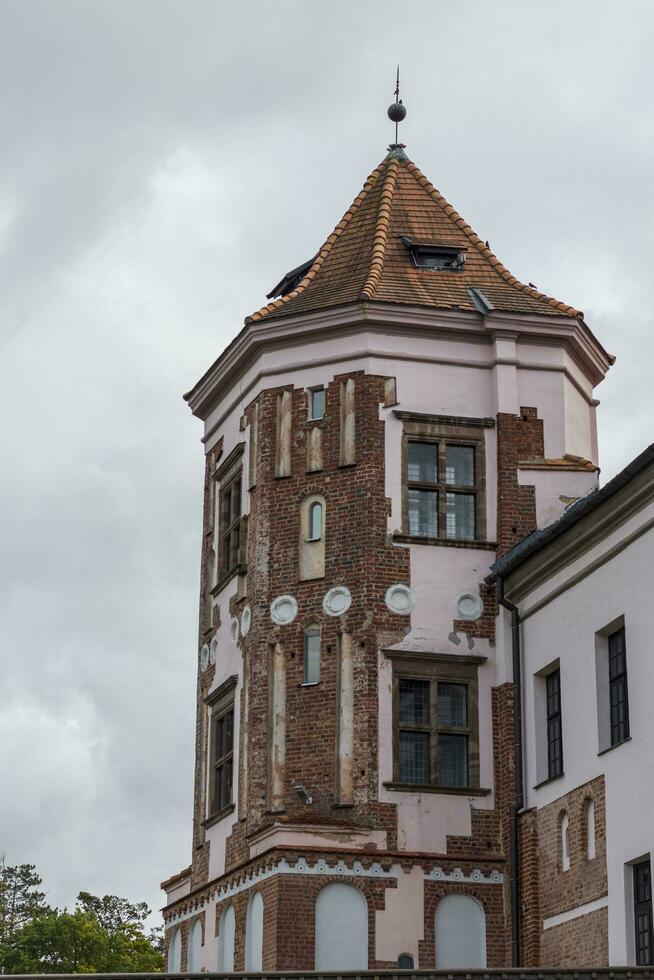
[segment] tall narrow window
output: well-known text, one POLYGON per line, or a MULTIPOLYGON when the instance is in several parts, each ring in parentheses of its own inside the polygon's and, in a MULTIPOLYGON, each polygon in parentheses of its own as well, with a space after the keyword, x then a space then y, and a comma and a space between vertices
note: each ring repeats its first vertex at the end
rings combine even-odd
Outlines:
POLYGON ((563 754, 561 710, 560 670, 559 667, 546 676, 547 741, 548 779, 560 775, 563 771, 563 754))
POLYGON ((652 901, 651 864, 649 859, 633 865, 634 922, 635 928, 635 943, 636 965, 643 966, 649 966, 654 965, 654 947, 652 901))
POLYGON ((305 634, 304 643, 304 684, 315 684, 319 682, 320 678, 320 646, 321 636, 320 631, 317 627, 309 629, 305 634))
POLYGON ((231 806, 233 794, 234 716, 234 697, 237 677, 232 677, 222 685, 205 700, 210 709, 210 752, 208 806, 208 818, 225 812, 231 806))
POLYGON ((238 564, 240 537, 241 500, 241 478, 240 473, 226 486, 220 488, 221 508, 221 523, 220 527, 221 539, 221 575, 225 576, 234 570, 238 564))
POLYGON ((444 678, 424 679, 400 676, 397 681, 396 716, 397 720, 395 781, 405 784, 428 784, 454 788, 475 785, 478 777, 475 757, 475 771, 471 772, 470 742, 472 733, 469 701, 472 684, 444 678))
POLYGON ((309 528, 308 541, 318 541, 322 538, 323 512, 322 504, 316 501, 311 504, 309 510, 309 528))
POLYGON ((406 530, 409 535, 428 538, 473 541, 480 537, 479 528, 483 505, 481 490, 481 443, 457 444, 446 440, 428 441, 423 438, 407 438, 406 446, 406 530))
POLYGON ((622 627, 608 636, 610 726, 611 746, 617 745, 629 737, 629 718, 625 634, 625 629, 622 627))
POLYGON ((585 833, 586 855, 588 861, 593 860, 596 856, 595 814, 595 807, 594 800, 589 798, 585 802, 584 808, 585 828, 585 833))
POLYGON ((311 389, 309 393, 309 420, 318 420, 324 418, 325 408, 325 391, 323 387, 311 389))

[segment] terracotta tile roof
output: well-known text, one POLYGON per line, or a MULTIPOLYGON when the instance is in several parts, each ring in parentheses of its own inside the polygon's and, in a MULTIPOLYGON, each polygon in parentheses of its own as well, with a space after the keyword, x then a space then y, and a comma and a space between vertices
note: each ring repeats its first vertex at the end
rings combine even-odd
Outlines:
POLYGON ((392 150, 368 178, 362 190, 320 250, 304 278, 290 293, 271 302, 249 317, 248 321, 260 320, 264 317, 295 314, 356 301, 373 301, 476 311, 480 308, 468 288, 476 288, 488 307, 498 311, 583 318, 580 311, 519 282, 421 172, 401 151, 392 150), (461 271, 416 268, 403 236, 415 242, 458 246, 465 250, 466 261, 461 271))

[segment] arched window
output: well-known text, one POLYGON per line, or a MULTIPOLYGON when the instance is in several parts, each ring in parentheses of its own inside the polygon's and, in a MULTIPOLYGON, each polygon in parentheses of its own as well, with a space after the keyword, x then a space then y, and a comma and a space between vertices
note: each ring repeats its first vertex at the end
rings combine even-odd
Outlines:
POLYGON ((445 896, 438 902, 435 915, 435 948, 437 969, 469 969, 486 967, 486 941, 485 914, 482 906, 474 897, 461 894, 450 894, 445 896))
POLYGON ((304 644, 304 684, 314 684, 319 682, 320 678, 320 655, 321 635, 319 627, 312 627, 305 633, 304 644))
POLYGON ((309 518, 308 535, 307 539, 310 541, 317 541, 321 540, 323 531, 323 508, 321 502, 315 501, 309 506, 309 518))
POLYGON ((560 847, 561 859, 560 866, 562 871, 568 871, 570 867, 569 834, 569 818, 567 812, 563 811, 560 816, 560 847))
POLYGON ((331 883, 321 890, 316 901, 315 918, 315 970, 320 971, 345 971, 368 970, 368 909, 366 900, 360 891, 352 885, 341 883, 331 883))
POLYGON ((595 818, 595 807, 593 798, 588 798, 585 802, 584 812, 585 824, 585 832, 586 856, 588 860, 593 860, 596 856, 595 818))
POLYGON ((200 972, 202 962, 202 928, 200 920, 196 920, 191 927, 189 931, 188 948, 188 972, 200 972))
POLYGON ((167 962, 167 970, 171 973, 179 973, 181 970, 181 934, 178 926, 171 933, 169 939, 167 962))
POLYGON ((325 572, 326 507, 324 497, 317 494, 311 494, 303 499, 300 504, 299 517, 299 577, 301 581, 324 578, 325 572))
POLYGON ((398 969, 407 970, 414 970, 414 958, 411 954, 403 953, 398 957, 397 964, 398 969))
POLYGON ((255 892, 250 899, 247 910, 246 919, 245 966, 245 971, 262 972, 263 948, 263 900, 260 892, 255 892))
POLYGON ((233 905, 229 905, 221 914, 219 929, 218 960, 218 971, 226 973, 230 973, 234 972, 234 951, 235 929, 235 915, 233 905))

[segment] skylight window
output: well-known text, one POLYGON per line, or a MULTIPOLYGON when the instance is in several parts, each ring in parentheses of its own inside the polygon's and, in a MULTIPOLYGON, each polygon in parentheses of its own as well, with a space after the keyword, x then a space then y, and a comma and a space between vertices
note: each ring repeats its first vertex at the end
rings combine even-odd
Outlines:
POLYGON ((413 261, 416 267, 426 269, 438 271, 459 271, 463 269, 465 261, 465 246, 436 243, 417 243, 406 237, 402 237, 403 242, 410 252, 413 261))

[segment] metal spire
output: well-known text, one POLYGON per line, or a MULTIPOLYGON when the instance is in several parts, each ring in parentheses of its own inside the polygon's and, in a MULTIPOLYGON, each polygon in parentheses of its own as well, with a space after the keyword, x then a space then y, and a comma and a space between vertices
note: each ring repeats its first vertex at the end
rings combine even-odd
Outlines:
POLYGON ((394 93, 395 97, 395 102, 390 105, 387 111, 388 116, 395 125, 395 142, 391 145, 390 149, 394 149, 403 148, 404 144, 399 144, 398 139, 398 128, 399 124, 406 116, 406 109, 399 97, 400 89, 400 72, 398 63, 396 78, 396 85, 394 93))

